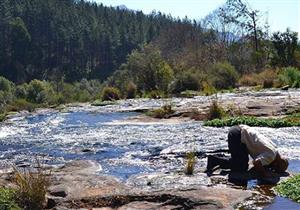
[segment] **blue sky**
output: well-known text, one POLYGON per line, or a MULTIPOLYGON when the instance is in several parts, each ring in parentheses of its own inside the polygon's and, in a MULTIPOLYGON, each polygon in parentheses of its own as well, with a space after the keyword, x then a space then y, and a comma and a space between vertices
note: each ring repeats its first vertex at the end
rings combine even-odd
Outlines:
MULTIPOLYGON (((189 18, 198 20, 204 17, 219 6, 226 2, 226 0, 92 0, 101 3, 108 6, 126 5, 129 9, 140 10, 147 14, 154 10, 164 12, 162 13, 170 14, 175 17, 182 17, 188 16, 189 18)), ((300 0, 248 0, 252 8, 257 9, 268 14, 268 20, 270 25, 271 31, 284 31, 288 26, 291 30, 296 31, 300 34, 300 0)))

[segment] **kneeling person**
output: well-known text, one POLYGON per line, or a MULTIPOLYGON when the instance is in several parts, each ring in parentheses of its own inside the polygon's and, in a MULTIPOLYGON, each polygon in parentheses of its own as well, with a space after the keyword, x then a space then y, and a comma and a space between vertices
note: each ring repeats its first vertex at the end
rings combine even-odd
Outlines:
POLYGON ((249 154, 253 158, 253 162, 254 168, 262 177, 268 177, 272 175, 264 168, 267 167, 274 171, 279 173, 283 173, 287 169, 288 165, 288 161, 280 155, 275 145, 272 141, 256 131, 255 129, 246 125, 239 125, 231 128, 228 134, 228 145, 231 156, 230 158, 223 157, 217 156, 208 156, 207 172, 211 172, 215 166, 219 166, 223 169, 230 169, 233 171, 238 171, 242 172, 248 170, 249 154))

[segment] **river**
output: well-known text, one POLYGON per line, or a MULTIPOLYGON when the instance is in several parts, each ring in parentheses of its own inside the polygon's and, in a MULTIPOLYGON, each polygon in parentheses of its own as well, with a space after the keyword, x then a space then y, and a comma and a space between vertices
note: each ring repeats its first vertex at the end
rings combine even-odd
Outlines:
MULTIPOLYGON (((19 114, 11 117, 0 125, 0 168, 5 168, 13 164, 22 167, 29 165, 33 162, 36 156, 47 165, 59 165, 71 160, 80 159, 96 160, 101 166, 98 172, 109 174, 125 180, 134 175, 149 172, 167 172, 182 171, 184 167, 184 160, 179 154, 190 151, 206 152, 221 149, 226 149, 227 145, 226 141, 228 128, 216 128, 206 127, 200 122, 190 120, 184 121, 169 121, 141 122, 129 120, 142 114, 135 112, 126 112, 133 106, 126 103, 117 109, 112 107, 95 107, 87 106, 66 108, 62 111, 52 110, 40 110, 31 114, 19 114), (123 112, 118 112, 123 109, 123 112)), ((289 171, 294 172, 300 172, 299 162, 300 158, 300 127, 280 128, 276 129, 263 127, 256 129, 275 142, 279 147, 279 152, 290 160, 289 171)), ((200 158, 197 163, 196 170, 201 170, 205 168, 206 158, 200 158)), ((153 101, 151 107, 157 107, 161 104, 153 101)), ((278 205, 289 201, 284 198, 283 201, 277 201, 278 205)), ((145 104, 140 107, 146 108, 145 104)))

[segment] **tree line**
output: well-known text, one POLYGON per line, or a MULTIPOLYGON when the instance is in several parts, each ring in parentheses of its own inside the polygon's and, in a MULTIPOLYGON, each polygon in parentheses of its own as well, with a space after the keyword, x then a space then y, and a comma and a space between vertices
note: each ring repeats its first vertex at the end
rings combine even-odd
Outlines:
MULTIPOLYGON (((95 81, 103 83, 102 86, 110 86, 118 88, 125 98, 129 91, 142 96, 150 92, 160 92, 164 94, 176 94, 186 90, 204 90, 212 92, 218 89, 234 88, 239 80, 244 84, 252 84, 261 79, 278 78, 278 74, 287 75, 298 75, 300 64, 300 48, 297 33, 290 31, 270 33, 269 27, 262 12, 251 8, 246 0, 228 0, 225 4, 213 11, 200 21, 191 20, 187 18, 180 19, 157 12, 146 15, 139 11, 134 11, 117 7, 110 7, 82 0, 1 0, 0 5, 0 75, 17 84, 29 83, 35 79, 51 82, 52 88, 58 95, 64 92, 67 85, 60 84, 72 83, 74 87, 82 81, 95 81), (296 67, 288 71, 293 73, 281 72, 290 67, 296 67)), ((298 76, 291 76, 293 81, 298 81, 298 76)), ((261 81, 266 84, 270 81, 261 81)))
POLYGON ((142 44, 150 42, 153 38, 157 36, 161 28, 174 23, 174 19, 160 13, 154 13, 148 16, 139 11, 132 11, 118 8, 106 7, 102 5, 81 0, 2 0, 0 3, 0 74, 17 83, 27 82, 33 79, 48 80, 53 80, 64 77, 64 81, 71 82, 81 80, 82 78, 103 80, 115 70, 126 60, 126 56, 134 49, 142 44))

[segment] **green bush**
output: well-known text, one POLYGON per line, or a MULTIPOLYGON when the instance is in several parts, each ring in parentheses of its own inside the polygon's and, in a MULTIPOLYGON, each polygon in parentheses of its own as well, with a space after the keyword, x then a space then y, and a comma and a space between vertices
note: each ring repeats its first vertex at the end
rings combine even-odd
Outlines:
POLYGON ((11 92, 1 91, 0 92, 0 112, 3 112, 4 111, 6 106, 13 101, 14 97, 14 96, 11 92))
POLYGON ((15 191, 11 189, 1 188, 0 189, 0 210, 22 210, 19 207, 16 203, 15 196, 15 191))
POLYGON ((79 102, 87 102, 93 99, 92 98, 92 97, 87 90, 83 90, 85 89, 81 90, 75 89, 77 91, 74 94, 73 99, 74 101, 79 102))
POLYGON ((8 111, 12 111, 16 112, 19 111, 26 110, 30 112, 34 111, 34 110, 37 106, 38 105, 29 102, 25 99, 16 99, 12 104, 8 105, 7 110, 8 111))
POLYGON ((274 188, 280 195, 288 198, 296 202, 300 203, 300 175, 296 175, 282 182, 274 188))
POLYGON ((164 61, 162 61, 158 63, 154 69, 155 69, 154 74, 156 86, 156 88, 164 92, 165 93, 167 93, 169 88, 169 84, 173 81, 174 77, 174 73, 172 69, 168 63, 164 61))
POLYGON ((127 99, 131 99, 136 97, 137 90, 137 86, 132 82, 130 82, 127 84, 126 91, 126 97, 127 99))
POLYGON ((51 101, 54 94, 53 88, 50 85, 50 84, 44 81, 34 80, 33 80, 29 83, 27 93, 27 100, 30 102, 39 104, 52 102, 51 101))
POLYGON ((234 88, 238 78, 238 75, 234 67, 235 66, 233 66, 227 62, 223 63, 217 63, 213 65, 212 66, 210 70, 210 71, 212 74, 213 75, 211 79, 212 80, 212 84, 215 88, 219 89, 223 89, 234 88))
POLYGON ((291 87, 296 88, 300 88, 300 70, 296 68, 292 67, 286 67, 288 68, 283 68, 279 74, 279 81, 284 85, 289 85, 291 87))
POLYGON ((14 87, 14 84, 12 82, 1 76, 0 77, 0 91, 7 92, 12 92, 14 87))
POLYGON ((198 91, 200 86, 199 79, 199 78, 196 74, 189 71, 177 75, 175 81, 171 84, 170 88, 170 92, 175 94, 180 93, 187 90, 191 90, 198 91))
POLYGON ((102 90, 101 99, 102 101, 106 101, 119 100, 120 98, 120 92, 117 88, 111 87, 106 87, 102 90))
POLYGON ((19 85, 16 87, 15 96, 18 98, 22 98, 22 99, 26 98, 27 94, 28 85, 26 82, 25 84, 19 85))

